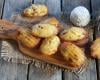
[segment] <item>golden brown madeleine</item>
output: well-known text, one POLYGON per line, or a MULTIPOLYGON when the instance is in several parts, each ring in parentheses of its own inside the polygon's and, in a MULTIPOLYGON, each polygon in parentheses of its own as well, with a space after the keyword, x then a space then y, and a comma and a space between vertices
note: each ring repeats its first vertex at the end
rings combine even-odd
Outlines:
POLYGON ((58 33, 58 29, 53 25, 45 23, 41 23, 37 24, 33 26, 32 27, 32 35, 43 38, 46 38, 57 34, 58 33))
POLYGON ((60 38, 64 41, 75 43, 77 45, 81 46, 87 43, 88 41, 89 35, 88 37, 88 32, 83 28, 75 27, 71 27, 71 28, 63 30, 60 34, 60 38))
POLYGON ((48 10, 47 6, 40 4, 31 4, 33 5, 29 7, 24 10, 23 15, 27 17, 33 18, 34 17, 39 17, 40 15, 40 17, 43 16, 47 15, 48 14, 48 10))
POLYGON ((93 43, 91 47, 91 56, 95 58, 100 59, 100 37, 96 39, 93 43))
POLYGON ((59 44, 60 46, 60 41, 59 37, 55 36, 51 36, 53 37, 46 38, 44 39, 40 47, 40 51, 44 54, 49 55, 55 54, 57 51, 59 44))
POLYGON ((42 23, 47 23, 51 24, 55 26, 58 26, 59 25, 59 21, 54 17, 50 17, 52 18, 49 18, 41 22, 42 23))
POLYGON ((31 34, 28 29, 20 28, 19 31, 19 35, 17 37, 18 42, 19 41, 25 46, 29 48, 33 48, 39 44, 40 40, 40 38, 35 37, 32 35, 31 34))
POLYGON ((61 29, 61 26, 59 22, 55 17, 50 17, 52 18, 49 18, 41 22, 42 23, 46 23, 54 25, 56 28, 57 26, 57 28, 60 33, 61 29))
POLYGON ((86 57, 85 56, 84 51, 79 47, 74 44, 67 42, 65 42, 61 44, 60 49, 61 54, 63 55, 65 60, 66 60, 66 62, 69 66, 78 68, 82 66, 80 65, 83 65, 85 62, 86 57))

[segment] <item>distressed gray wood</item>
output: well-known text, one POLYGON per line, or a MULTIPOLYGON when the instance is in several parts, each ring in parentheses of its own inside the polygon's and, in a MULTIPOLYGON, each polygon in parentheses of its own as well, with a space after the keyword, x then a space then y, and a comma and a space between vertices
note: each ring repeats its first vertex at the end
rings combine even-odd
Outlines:
MULTIPOLYGON (((65 80, 97 80, 97 79, 96 75, 97 77, 96 72, 96 65, 95 60, 92 60, 90 63, 90 67, 89 65, 87 70, 82 73, 84 74, 80 74, 78 79, 78 77, 75 77, 77 76, 72 73, 65 72, 65 76, 64 74, 65 80)), ((63 12, 66 16, 65 18, 67 21, 67 18, 69 22, 69 17, 71 12, 75 7, 80 6, 85 6, 89 11, 90 9, 90 0, 62 0, 62 8, 63 12)), ((93 35, 90 36, 93 37, 93 35)))
MULTIPOLYGON (((0 0, 0 20, 2 18, 2 14, 3 8, 4 0, 0 0)), ((1 49, 1 40, 0 42, 0 51, 1 49)), ((0 56, 1 58, 1 54, 0 56)))
POLYGON ((95 60, 92 60, 90 64, 89 65, 89 66, 83 73, 78 75, 79 76, 78 78, 75 74, 69 73, 65 73, 65 80, 97 80, 96 73, 96 69, 95 60), (93 67, 93 65, 94 65, 94 66, 93 67), (94 71, 94 69, 95 69, 95 70, 94 71))
POLYGON ((88 8, 89 9, 90 9, 89 4, 90 6, 90 0, 83 0, 85 1, 81 0, 62 0, 62 9, 65 13, 70 14, 70 13, 73 9, 74 8, 78 6, 84 6, 88 8))
POLYGON ((42 70, 38 68, 34 67, 34 65, 31 65, 30 67, 29 76, 29 80, 62 80, 61 73, 62 73, 61 70, 57 71, 59 70, 51 72, 42 70))
POLYGON ((31 4, 32 0, 5 0, 4 12, 3 13, 3 18, 9 19, 12 15, 17 14, 22 11, 24 10, 22 9, 24 9, 31 4))
POLYGON ((17 64, 11 63, 6 62, 2 60, 0 60, 0 80, 27 80, 27 74, 28 72, 27 71, 28 65, 17 64))
MULTIPOLYGON (((32 63, 30 66, 29 76, 29 80, 35 80, 33 79, 38 80, 62 80, 62 71, 61 70, 57 71, 56 71, 51 72, 53 73, 45 72, 42 70, 34 67, 32 63)), ((38 3, 45 4, 48 6, 49 10, 49 14, 51 14, 55 16, 58 14, 60 15, 61 10, 60 7, 60 0, 34 0, 34 3, 38 3)), ((57 17, 58 17, 58 16, 57 15, 57 17)))
POLYGON ((4 0, 0 0, 0 19, 2 15, 2 12, 4 0))
POLYGON ((91 0, 92 10, 92 14, 93 18, 97 18, 95 17, 100 14, 100 0, 91 0))
MULTIPOLYGON (((98 24, 94 24, 95 30, 95 36, 94 34, 95 38, 99 36, 100 36, 100 0, 91 0, 92 8, 92 14, 94 19, 98 19, 99 20, 95 20, 99 22, 95 22, 98 24)), ((98 80, 100 80, 100 60, 97 60, 97 74, 98 80)))
MULTIPOLYGON (((0 80, 27 80, 28 69, 28 65, 24 65, 20 64, 9 63, 1 59, 0 62, 0 80)), ((13 13, 21 11, 21 9, 22 9, 27 6, 29 5, 30 1, 31 0, 5 0, 5 5, 3 14, 3 18, 6 19, 10 19, 10 18, 13 13)))
POLYGON ((39 3, 44 4, 48 6, 48 10, 50 15, 53 15, 58 17, 61 13, 61 0, 34 0, 34 3, 39 3))

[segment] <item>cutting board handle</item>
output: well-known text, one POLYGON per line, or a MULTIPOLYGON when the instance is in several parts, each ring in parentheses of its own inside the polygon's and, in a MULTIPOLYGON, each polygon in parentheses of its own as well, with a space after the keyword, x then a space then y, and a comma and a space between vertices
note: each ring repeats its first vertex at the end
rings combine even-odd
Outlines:
POLYGON ((9 21, 5 20, 0 20, 0 39, 15 39, 17 34, 18 34, 18 28, 20 28, 13 23, 9 21))

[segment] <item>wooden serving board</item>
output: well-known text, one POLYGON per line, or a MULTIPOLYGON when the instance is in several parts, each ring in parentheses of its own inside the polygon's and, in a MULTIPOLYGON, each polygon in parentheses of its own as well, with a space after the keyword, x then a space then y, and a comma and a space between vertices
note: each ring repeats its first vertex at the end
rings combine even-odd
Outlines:
POLYGON ((60 67, 64 69, 68 69, 73 71, 74 70, 80 69, 78 68, 72 67, 68 65, 68 61, 67 63, 66 60, 65 61, 63 57, 60 53, 58 49, 58 52, 53 55, 49 56, 41 53, 39 50, 39 48, 35 49, 37 48, 31 49, 30 49, 24 46, 17 40, 16 41, 16 37, 18 33, 17 30, 22 26, 18 26, 8 21, 4 20, 0 20, 0 26, 2 26, 1 29, 0 38, 6 39, 10 39, 14 40, 18 43, 19 49, 23 54, 32 58, 33 58, 43 61, 47 62, 51 64, 53 64, 60 67))
POLYGON ((79 69, 77 68, 76 68, 69 66, 67 61, 65 60, 64 59, 62 55, 61 55, 59 51, 54 54, 56 55, 51 55, 51 56, 43 54, 38 50, 40 49, 29 49, 23 46, 19 43, 19 48, 21 52, 25 55, 31 57, 29 58, 33 58, 43 61, 50 63, 48 64, 53 64, 60 67, 64 69, 75 70, 79 69))

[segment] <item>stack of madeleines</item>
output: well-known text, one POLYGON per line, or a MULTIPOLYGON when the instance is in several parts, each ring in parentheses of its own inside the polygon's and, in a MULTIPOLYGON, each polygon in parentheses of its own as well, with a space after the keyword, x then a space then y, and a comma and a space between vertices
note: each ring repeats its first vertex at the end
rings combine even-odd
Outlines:
MULTIPOLYGON (((86 57, 84 51, 81 47, 85 46, 88 43, 89 39, 89 33, 83 28, 74 26, 70 26, 70 27, 65 29, 61 29, 59 25, 60 24, 58 20, 54 17, 52 17, 40 22, 40 23, 33 25, 31 29, 21 28, 19 28, 19 35, 17 37, 18 40, 25 46, 32 49, 39 45, 38 50, 42 52, 41 53, 45 55, 50 55, 48 56, 52 55, 57 54, 58 48, 63 57, 61 58, 65 59, 66 63, 71 67, 77 68, 84 64, 86 59, 86 57)), ((42 17, 48 14, 48 9, 45 5, 35 4, 31 4, 33 5, 29 7, 24 10, 23 14, 25 17, 32 18, 41 16, 42 17)), ((91 48, 93 56, 97 57, 99 54, 99 59, 100 57, 99 51, 100 45, 96 44, 99 42, 100 44, 100 39, 99 39, 95 41, 91 48), (96 50, 97 48, 97 52, 96 50)))

